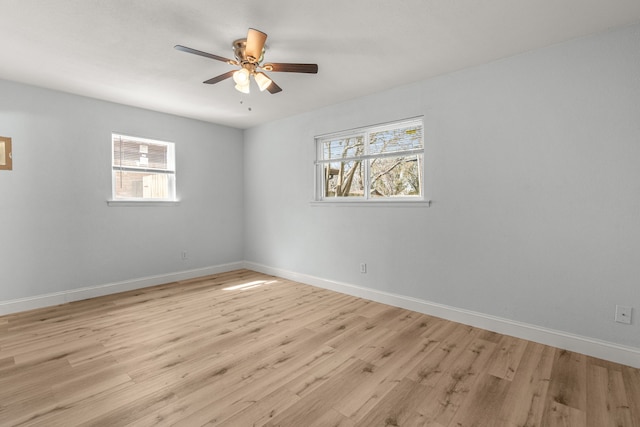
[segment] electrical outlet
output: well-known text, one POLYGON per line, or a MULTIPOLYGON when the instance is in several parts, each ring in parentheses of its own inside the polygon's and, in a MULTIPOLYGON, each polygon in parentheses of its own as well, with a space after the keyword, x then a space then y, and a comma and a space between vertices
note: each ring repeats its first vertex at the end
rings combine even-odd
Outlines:
POLYGON ((367 266, 366 263, 361 263, 360 266, 360 273, 366 274, 367 270, 367 266))
POLYGON ((621 323, 627 324, 631 324, 631 320, 632 308, 627 306, 624 306, 616 305, 615 321, 621 323))

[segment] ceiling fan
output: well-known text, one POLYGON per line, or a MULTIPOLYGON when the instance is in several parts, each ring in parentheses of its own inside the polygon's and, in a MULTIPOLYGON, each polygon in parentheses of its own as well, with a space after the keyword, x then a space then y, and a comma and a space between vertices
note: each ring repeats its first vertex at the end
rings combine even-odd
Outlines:
POLYGON ((268 90, 272 95, 283 90, 267 76, 263 71, 275 72, 318 73, 318 64, 280 63, 263 63, 267 34, 249 27, 247 38, 233 41, 235 60, 204 52, 177 44, 174 48, 181 51, 194 54, 227 63, 234 66, 240 66, 240 70, 233 70, 202 82, 206 84, 215 84, 232 76, 236 84, 234 88, 243 93, 250 93, 250 78, 252 75, 261 91, 268 90))

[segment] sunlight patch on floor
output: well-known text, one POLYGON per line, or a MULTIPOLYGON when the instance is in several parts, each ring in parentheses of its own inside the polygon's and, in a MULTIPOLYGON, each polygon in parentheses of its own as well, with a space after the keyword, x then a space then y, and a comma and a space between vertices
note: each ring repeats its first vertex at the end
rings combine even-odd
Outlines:
POLYGON ((265 285, 267 285, 272 284, 278 282, 275 280, 266 281, 262 280, 258 280, 260 281, 254 281, 241 284, 224 288, 222 289, 226 291, 239 290, 246 290, 251 289, 265 285))

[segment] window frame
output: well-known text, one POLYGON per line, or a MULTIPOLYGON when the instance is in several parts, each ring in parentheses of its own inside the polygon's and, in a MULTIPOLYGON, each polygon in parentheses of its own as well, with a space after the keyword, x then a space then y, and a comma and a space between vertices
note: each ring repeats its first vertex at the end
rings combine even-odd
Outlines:
POLYGON ((109 206, 125 206, 142 205, 153 206, 174 205, 178 204, 176 175, 176 145, 174 142, 156 139, 140 137, 117 132, 112 132, 111 137, 111 199, 107 201, 109 206), (117 195, 117 179, 116 174, 123 171, 134 172, 147 172, 154 174, 164 174, 168 176, 167 183, 167 190, 170 196, 165 198, 155 197, 123 197, 117 195), (166 168, 143 167, 137 166, 124 166, 121 164, 116 164, 115 156, 116 144, 118 138, 145 145, 158 145, 167 147, 166 168))
POLYGON ((406 119, 320 135, 314 137, 315 150, 314 173, 314 198, 312 204, 317 206, 328 205, 360 206, 364 205, 401 206, 431 206, 431 201, 427 199, 425 190, 426 170, 424 124, 423 116, 406 119), (416 155, 419 163, 420 194, 411 196, 371 197, 370 159, 416 155), (339 163, 345 161, 361 161, 360 165, 363 169, 364 182, 363 183, 363 196, 326 196, 324 164, 339 163), (370 134, 389 130, 405 128, 419 125, 421 133, 421 148, 402 150, 373 154, 369 152, 370 140, 370 134), (330 159, 324 159, 324 143, 331 140, 340 139, 356 138, 361 136, 364 140, 364 153, 353 157, 330 159))

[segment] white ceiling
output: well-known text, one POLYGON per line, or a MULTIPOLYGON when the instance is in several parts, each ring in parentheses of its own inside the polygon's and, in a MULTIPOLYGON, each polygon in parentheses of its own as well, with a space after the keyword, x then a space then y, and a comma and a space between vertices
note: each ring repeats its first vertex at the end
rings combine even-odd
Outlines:
POLYGON ((640 0, 326 0, 316 1, 290 0, 0 0, 0 78, 241 128, 248 127, 405 84, 608 29, 640 22, 640 0), (231 65, 172 49, 176 43, 233 59, 232 40, 245 37, 250 26, 268 34, 265 58, 266 62, 298 62, 319 64, 319 74, 269 73, 284 92, 272 95, 253 86, 251 95, 239 94, 229 79, 215 85, 203 85, 203 81, 232 69, 231 65))

